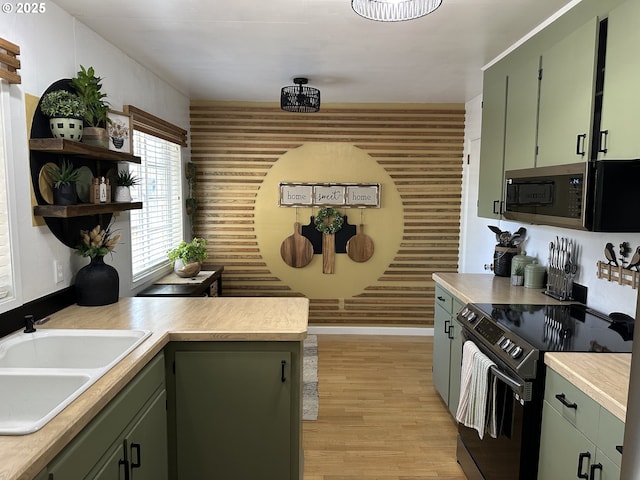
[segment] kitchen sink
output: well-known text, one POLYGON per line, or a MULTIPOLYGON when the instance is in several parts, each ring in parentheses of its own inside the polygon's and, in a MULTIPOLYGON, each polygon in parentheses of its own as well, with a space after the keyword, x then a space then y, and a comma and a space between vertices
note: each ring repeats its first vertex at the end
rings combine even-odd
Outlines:
POLYGON ((140 330, 93 330, 71 329, 40 329, 35 332, 27 334, 19 332, 0 340, 0 368, 72 368, 91 369, 107 367, 115 363, 125 356, 148 336, 151 332, 140 330))
POLYGON ((41 428, 147 338, 152 332, 144 330, 95 330, 73 329, 39 329, 33 333, 18 332, 0 339, 0 435, 22 435, 34 432, 41 428))
POLYGON ((92 376, 86 373, 56 373, 50 372, 42 373, 31 371, 19 371, 15 368, 11 372, 7 371, 0 372, 0 427, 0 435, 23 435, 37 431, 82 393, 92 382, 92 376))

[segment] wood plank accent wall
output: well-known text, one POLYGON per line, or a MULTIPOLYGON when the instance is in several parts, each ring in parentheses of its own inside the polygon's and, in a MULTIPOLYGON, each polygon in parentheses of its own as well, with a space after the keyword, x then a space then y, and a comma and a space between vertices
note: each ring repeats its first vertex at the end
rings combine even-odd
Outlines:
POLYGON ((376 105, 362 104, 324 105, 318 114, 294 114, 281 111, 276 104, 193 101, 191 105, 191 160, 196 166, 198 208, 196 213, 195 232, 209 241, 209 263, 224 265, 224 296, 281 296, 300 295, 292 285, 288 285, 272 274, 263 260, 253 226, 255 199, 263 178, 280 157, 288 151, 310 142, 347 142, 365 151, 385 169, 393 180, 402 200, 402 211, 392 213, 404 218, 404 232, 399 250, 380 278, 373 278, 362 294, 346 299, 311 299, 310 323, 317 325, 395 326, 433 327, 434 272, 456 272, 458 259, 464 120, 464 104, 376 105))

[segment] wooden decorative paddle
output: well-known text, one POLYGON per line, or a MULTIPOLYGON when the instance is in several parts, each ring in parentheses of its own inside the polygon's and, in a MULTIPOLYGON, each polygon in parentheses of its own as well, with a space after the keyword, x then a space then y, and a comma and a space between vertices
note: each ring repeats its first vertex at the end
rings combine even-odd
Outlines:
POLYGON ((358 233, 349 239, 346 246, 348 257, 355 262, 366 262, 371 258, 374 252, 374 244, 371 238, 364 233, 364 225, 360 223, 358 233))
POLYGON ((333 274, 335 271, 335 234, 330 234, 326 233, 322 235, 323 271, 324 274, 333 274))
POLYGON ((313 247, 310 241, 305 237, 300 234, 300 223, 296 222, 294 224, 294 232, 282 242, 280 250, 281 256, 285 263, 290 266, 296 268, 300 268, 309 264, 313 257, 313 247))

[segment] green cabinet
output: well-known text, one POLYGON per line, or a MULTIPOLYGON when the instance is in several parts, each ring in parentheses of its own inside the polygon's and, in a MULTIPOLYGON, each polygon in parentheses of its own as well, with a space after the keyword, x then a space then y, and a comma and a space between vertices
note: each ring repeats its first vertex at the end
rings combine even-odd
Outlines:
POLYGON ((502 214, 504 155, 504 145, 506 110, 507 80, 506 72, 501 64, 497 64, 484 72, 482 111, 481 138, 479 184, 477 211, 478 216, 495 219, 500 219, 502 214))
POLYGON ((48 480, 71 480, 89 478, 117 480, 121 478, 162 480, 168 478, 167 449, 167 423, 166 419, 165 366, 163 354, 159 354, 135 377, 47 467, 48 480))
POLYGON ((281 480, 301 478, 301 431, 301 342, 196 342, 175 344, 170 347, 169 412, 171 437, 170 450, 170 467, 173 478, 241 479, 250 478, 281 480))
POLYGON ((597 18, 593 18, 542 53, 542 77, 540 87, 539 110, 538 151, 536 167, 587 161, 588 155, 594 93, 595 67, 597 44, 598 22, 597 18))
POLYGON ((457 312, 463 307, 463 303, 439 285, 436 285, 434 316, 433 378, 434 386, 447 405, 451 414, 455 416, 460 394, 460 383, 462 356, 462 344, 461 325, 456 319, 457 312))
POLYGON ((507 94, 505 140, 505 171, 516 169, 531 168, 535 167, 537 132, 540 55, 526 55, 509 64, 507 79, 507 94))
POLYGON ((640 144, 637 139, 640 120, 640 64, 637 60, 635 51, 632 46, 640 45, 640 2, 630 0, 611 11, 608 20, 607 42, 603 100, 601 123, 600 150, 607 150, 598 152, 598 159, 631 159, 640 158, 640 144))
POLYGON ((576 472, 580 473, 590 480, 619 480, 620 474, 621 455, 619 451, 624 437, 624 424, 613 415, 553 370, 548 369, 545 389, 538 480, 554 480, 566 478, 576 478, 576 472))

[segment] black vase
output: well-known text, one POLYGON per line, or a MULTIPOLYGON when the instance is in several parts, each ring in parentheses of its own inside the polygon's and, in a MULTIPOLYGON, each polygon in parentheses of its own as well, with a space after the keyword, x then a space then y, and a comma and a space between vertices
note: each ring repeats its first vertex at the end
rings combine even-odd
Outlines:
POLYGON ((75 287, 77 304, 83 306, 96 306, 112 304, 117 302, 119 297, 119 276, 117 270, 113 267, 105 263, 103 256, 97 256, 92 258, 90 263, 77 272, 75 287))
POLYGON ((78 199, 76 186, 75 182, 70 184, 63 184, 58 187, 53 187, 53 197, 55 205, 73 205, 77 204, 77 199, 78 199))

